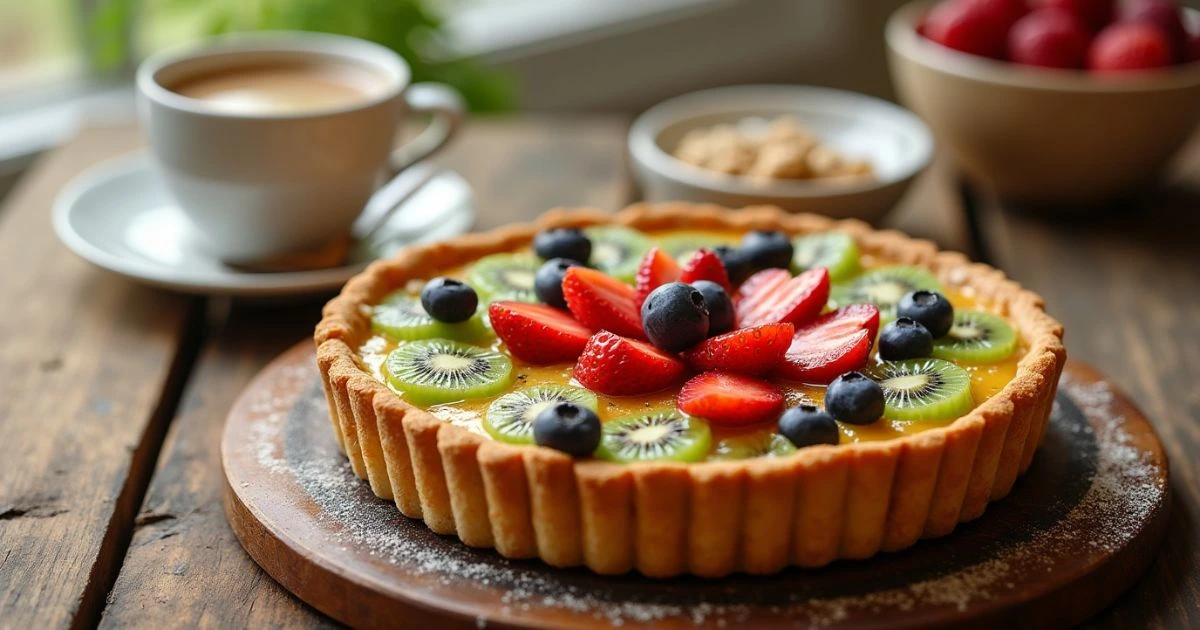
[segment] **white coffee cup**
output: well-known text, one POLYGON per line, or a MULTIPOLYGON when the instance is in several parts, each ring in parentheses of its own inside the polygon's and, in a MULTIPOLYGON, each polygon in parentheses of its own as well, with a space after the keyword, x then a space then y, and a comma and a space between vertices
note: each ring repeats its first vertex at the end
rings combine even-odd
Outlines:
POLYGON ((349 37, 310 33, 278 32, 221 37, 187 50, 166 52, 148 58, 136 72, 140 115, 168 190, 195 226, 204 246, 214 255, 227 262, 251 262, 281 254, 314 248, 347 234, 368 200, 384 181, 444 146, 463 121, 463 99, 451 87, 434 83, 410 84, 410 68, 399 55, 380 45, 349 37), (171 89, 189 80, 219 72, 291 63, 330 63, 370 72, 372 87, 362 99, 338 106, 296 111, 241 111, 183 95, 171 89), (432 123, 419 136, 395 149, 396 135, 409 112, 432 113, 432 123))

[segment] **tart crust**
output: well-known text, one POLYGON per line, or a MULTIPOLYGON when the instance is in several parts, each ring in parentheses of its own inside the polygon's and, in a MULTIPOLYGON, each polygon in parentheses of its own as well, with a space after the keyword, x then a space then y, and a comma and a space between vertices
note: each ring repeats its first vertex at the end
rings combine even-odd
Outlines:
POLYGON ((751 207, 735 211, 707 204, 635 204, 614 215, 594 210, 553 210, 532 223, 407 249, 390 260, 376 262, 349 282, 338 297, 327 304, 315 333, 318 362, 335 435, 355 474, 366 479, 377 496, 394 501, 405 516, 422 519, 435 533, 456 535, 471 547, 492 548, 509 558, 538 558, 556 567, 585 566, 601 575, 635 571, 658 578, 686 574, 715 577, 738 571, 765 575, 792 565, 817 568, 839 558, 859 559, 912 546, 918 539, 946 535, 959 523, 979 517, 990 502, 1004 497, 1029 465, 1043 437, 1065 357, 1061 325, 1046 314, 1040 297, 1009 280, 999 271, 894 231, 875 231, 862 222, 786 213, 774 207, 751 207), (887 441, 808 447, 790 456, 726 462, 618 464, 594 460, 577 460, 549 448, 503 444, 442 421, 407 403, 365 370, 356 350, 371 335, 370 306, 411 279, 425 278, 486 255, 526 246, 540 228, 618 223, 647 231, 780 229, 797 234, 837 229, 854 235, 863 251, 891 262, 928 267, 947 285, 973 295, 1009 319, 1029 346, 1012 379, 1002 390, 964 416, 943 427, 887 441))

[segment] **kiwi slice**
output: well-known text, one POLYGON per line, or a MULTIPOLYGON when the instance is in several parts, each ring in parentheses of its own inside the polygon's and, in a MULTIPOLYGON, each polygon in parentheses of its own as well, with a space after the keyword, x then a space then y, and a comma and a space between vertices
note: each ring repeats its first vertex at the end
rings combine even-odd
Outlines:
POLYGON ((502 395, 491 403, 483 419, 482 426, 489 435, 498 441, 516 444, 533 444, 532 424, 539 413, 550 406, 560 402, 572 402, 596 411, 598 406, 597 396, 585 389, 567 385, 541 384, 502 395))
POLYGON ((623 226, 596 226, 585 229, 585 233, 592 242, 591 265, 609 275, 630 282, 634 279, 642 258, 651 246, 650 240, 640 232, 623 226))
POLYGON ((964 369, 950 362, 938 359, 911 359, 879 364, 868 369, 865 374, 880 384, 884 392, 885 404, 884 417, 895 420, 939 420, 956 418, 968 412, 974 405, 970 387, 970 376, 964 369))
POLYGON ((419 298, 403 291, 398 291, 388 296, 378 305, 372 309, 371 321, 373 330, 399 340, 414 340, 434 338, 441 338, 468 341, 485 338, 491 334, 490 328, 485 324, 481 309, 463 323, 443 323, 432 318, 424 309, 419 298))
POLYGON ((794 251, 792 266, 794 272, 799 273, 815 267, 823 267, 827 268, 831 281, 845 280, 859 271, 859 252, 857 244, 853 237, 843 232, 825 232, 798 237, 793 241, 794 251))
POLYGON ((797 448, 788 438, 772 430, 767 431, 759 431, 725 438, 718 442, 709 458, 711 460, 737 460, 761 457, 784 456, 797 452, 797 448))
POLYGON ((384 372, 389 383, 414 404, 431 405, 496 395, 507 388, 512 378, 512 363, 506 356, 498 352, 446 339, 429 339, 403 343, 385 357, 384 372))
POLYGON ((952 327, 946 335, 934 341, 932 356, 943 359, 985 363, 1003 360, 1012 354, 1017 344, 1017 336, 1014 330, 1003 318, 988 312, 975 310, 961 310, 955 312, 952 327))
POLYGON ((711 249, 717 246, 733 244, 733 240, 716 235, 703 232, 675 232, 658 239, 658 247, 682 264, 686 262, 701 248, 711 249))
POLYGON ((915 266, 898 265, 872 269, 850 280, 834 285, 831 291, 831 301, 837 306, 859 303, 870 303, 879 306, 881 320, 888 321, 896 318, 896 304, 905 294, 920 289, 935 291, 942 291, 941 284, 931 272, 915 266))
POLYGON ((711 433, 707 422, 668 409, 640 413, 604 422, 601 442, 595 457, 618 462, 654 461, 659 460, 689 462, 699 461, 708 455, 711 443, 711 433))
POLYGON ((467 281, 480 295, 487 302, 506 300, 513 300, 534 303, 538 302, 534 289, 535 275, 542 262, 534 256, 523 254, 495 254, 481 258, 473 265, 468 273, 467 281))

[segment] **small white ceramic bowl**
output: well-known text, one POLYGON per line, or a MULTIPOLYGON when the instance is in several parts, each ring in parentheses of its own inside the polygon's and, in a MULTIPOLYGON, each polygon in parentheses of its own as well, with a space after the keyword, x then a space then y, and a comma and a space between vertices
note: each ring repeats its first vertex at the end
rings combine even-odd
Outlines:
POLYGON ((648 201, 684 200, 715 203, 731 207, 770 203, 790 211, 814 212, 839 218, 854 217, 873 222, 884 216, 933 156, 933 139, 928 129, 913 113, 887 102, 860 94, 819 87, 779 85, 745 85, 704 90, 673 98, 654 106, 638 117, 630 129, 628 143, 635 175, 648 201), (682 162, 671 155, 687 131, 750 118, 772 118, 789 114, 811 129, 821 141, 843 155, 871 162, 875 177, 856 181, 778 180, 766 182, 713 171, 682 162))

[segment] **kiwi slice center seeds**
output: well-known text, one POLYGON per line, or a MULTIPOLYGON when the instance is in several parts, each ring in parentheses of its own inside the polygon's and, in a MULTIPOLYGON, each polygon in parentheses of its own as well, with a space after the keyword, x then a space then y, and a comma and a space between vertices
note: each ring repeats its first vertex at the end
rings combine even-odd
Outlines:
POLYGON ((673 411, 657 411, 619 418, 605 423, 600 447, 596 453, 597 457, 620 462, 667 460, 690 462, 702 459, 709 454, 711 442, 711 430, 703 420, 683 415, 673 411))
POLYGON ((494 351, 445 339, 431 339, 404 343, 391 352, 385 361, 385 372, 390 384, 416 404, 430 405, 495 395, 507 387, 512 377, 512 363, 506 356, 494 351))
POLYGON ((947 361, 932 358, 886 362, 869 368, 865 373, 883 388, 885 403, 885 417, 892 420, 910 421, 923 420, 940 420, 958 417, 970 410, 974 405, 970 387, 971 383, 970 375, 961 367, 947 361))
POLYGON ((975 341, 983 339, 987 337, 986 332, 980 328, 972 321, 961 321, 953 324, 948 335, 956 339, 966 341, 975 341))
POLYGON ((923 397, 935 391, 941 383, 941 379, 937 375, 921 373, 909 374, 884 379, 881 384, 885 388, 893 393, 898 404, 908 406, 920 401, 923 397))
POLYGON ((1016 332, 1004 319, 997 315, 985 311, 971 310, 960 310, 955 312, 952 326, 948 334, 934 342, 933 356, 944 359, 987 363, 1003 360, 1015 351, 1018 340, 1016 332))
POLYGON ((510 269, 502 272, 505 280, 509 285, 519 288, 523 290, 533 291, 535 282, 535 274, 529 270, 510 269))
POLYGON ((568 385, 546 383, 507 393, 493 401, 484 416, 482 424, 485 431, 494 438, 500 441, 517 444, 526 444, 533 443, 532 425, 537 416, 545 409, 562 402, 568 402, 581 405, 595 411, 598 407, 598 401, 595 394, 585 389, 568 385))
POLYGON ((460 379, 468 373, 473 371, 477 372, 486 369, 479 360, 457 355, 441 354, 434 354, 428 360, 429 365, 440 373, 445 374, 447 378, 453 378, 460 379))

